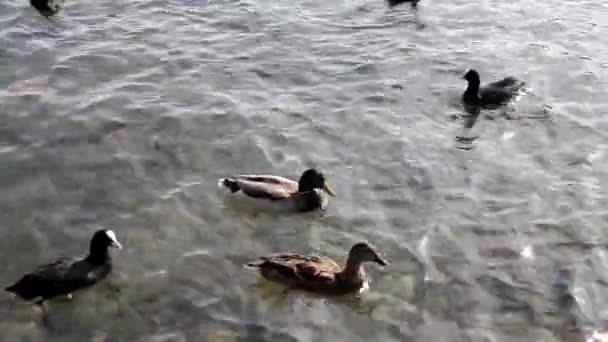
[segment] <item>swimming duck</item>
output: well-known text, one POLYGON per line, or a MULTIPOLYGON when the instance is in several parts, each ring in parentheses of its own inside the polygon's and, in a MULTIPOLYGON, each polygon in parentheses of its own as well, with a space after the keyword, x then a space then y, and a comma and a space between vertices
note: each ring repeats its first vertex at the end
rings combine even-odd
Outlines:
POLYGON ((361 242, 354 245, 349 252, 345 267, 341 267, 338 263, 328 257, 312 255, 285 254, 263 257, 256 261, 247 264, 247 267, 257 269, 264 278, 287 285, 291 288, 298 288, 316 292, 339 295, 359 291, 365 285, 366 277, 362 264, 366 262, 374 262, 382 266, 388 265, 368 243, 361 242))
POLYGON ((462 100, 466 105, 486 107, 495 107, 506 103, 513 98, 525 84, 524 82, 513 77, 507 77, 501 80, 488 84, 484 86, 480 86, 480 77, 478 72, 473 69, 469 69, 463 77, 468 82, 468 86, 462 96, 462 100))
POLYGON ((6 291, 11 292, 26 300, 41 298, 36 303, 41 304, 46 300, 61 295, 68 295, 77 290, 93 285, 108 275, 112 268, 111 260, 108 247, 122 248, 113 231, 109 230, 99 230, 93 236, 90 242, 89 254, 85 258, 71 257, 63 257, 51 263, 41 266, 35 270, 22 276, 16 283, 5 288, 6 291))
POLYGON ((270 175, 239 175, 220 179, 218 185, 222 188, 228 189, 231 194, 240 194, 244 196, 250 205, 258 209, 273 211, 296 212, 303 212, 312 211, 318 208, 325 210, 328 201, 322 195, 322 190, 331 196, 337 195, 330 186, 322 173, 313 168, 305 170, 302 174, 298 182, 283 177, 270 175))

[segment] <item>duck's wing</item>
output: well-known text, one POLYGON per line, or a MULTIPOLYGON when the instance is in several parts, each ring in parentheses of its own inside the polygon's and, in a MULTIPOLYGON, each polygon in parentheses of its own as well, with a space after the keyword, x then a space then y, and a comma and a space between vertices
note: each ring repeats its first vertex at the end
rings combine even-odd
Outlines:
POLYGON ((284 187, 278 184, 240 179, 237 178, 235 181, 241 191, 245 194, 251 197, 255 198, 268 199, 273 201, 282 200, 288 198, 291 193, 287 191, 284 187))
POLYGON ((490 84, 485 86, 480 89, 480 94, 482 101, 482 103, 491 105, 494 104, 496 105, 506 103, 523 87, 525 83, 519 80, 512 77, 508 77, 504 79, 490 84))
POLYGON ((32 276, 42 278, 42 279, 51 278, 55 276, 60 277, 68 275, 70 269, 78 260, 77 258, 69 257, 63 257, 58 259, 53 262, 39 266, 37 269, 27 274, 32 276))
POLYGON ((236 176, 225 178, 220 180, 220 184, 224 186, 234 193, 240 191, 249 196, 255 198, 269 199, 274 201, 285 199, 291 194, 297 191, 298 187, 297 183, 289 179, 280 176, 264 175, 236 175, 236 176))
POLYGON ((496 88, 501 88, 505 89, 507 88, 511 89, 516 88, 518 89, 522 87, 525 83, 522 81, 514 77, 507 77, 503 79, 489 84, 485 87, 496 88))
POLYGON ((514 94, 505 90, 500 88, 495 89, 493 88, 481 88, 480 91, 481 103, 484 105, 500 105, 505 103, 509 101, 514 94))
POLYGON ((310 256, 295 254, 281 254, 267 257, 263 257, 256 261, 248 264, 249 267, 256 267, 260 269, 263 274, 270 275, 273 279, 277 276, 299 282, 324 282, 331 281, 335 278, 332 272, 335 266, 339 270, 339 266, 332 260, 327 258, 316 256, 310 256))
POLYGON ((297 189, 298 183, 290 179, 284 177, 272 175, 237 175, 232 177, 233 178, 255 182, 259 182, 263 183, 279 185, 291 188, 297 189))
POLYGON ((27 299, 38 297, 49 297, 60 294, 68 293, 72 291, 75 285, 79 287, 80 283, 79 279, 75 279, 71 269, 78 259, 69 257, 63 257, 51 263, 40 266, 35 270, 24 275, 13 285, 6 288, 9 291, 14 292, 27 299))
POLYGON ((329 283, 335 281, 335 274, 340 271, 339 265, 331 259, 326 257, 308 257, 308 259, 296 264, 295 267, 295 272, 299 279, 300 279, 304 282, 313 283, 329 283))

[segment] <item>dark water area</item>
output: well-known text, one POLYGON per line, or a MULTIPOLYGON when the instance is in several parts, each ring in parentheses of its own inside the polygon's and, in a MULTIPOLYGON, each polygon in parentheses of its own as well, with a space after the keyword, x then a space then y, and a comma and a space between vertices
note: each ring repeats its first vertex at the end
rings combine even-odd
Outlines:
POLYGON ((608 329, 607 265, 608 181, 608 3, 601 1, 518 1, 422 0, 415 10, 409 5, 391 6, 381 1, 139 1, 121 2, 102 0, 94 2, 67 1, 59 13, 47 20, 25 2, 0 2, 0 261, 0 284, 8 284, 39 264, 59 256, 85 253, 91 233, 100 228, 112 228, 125 248, 114 252, 115 272, 94 288, 76 293, 71 301, 59 299, 49 302, 45 319, 37 306, 24 304, 5 293, 0 294, 1 341, 485 341, 582 341, 595 330, 608 329), (331 299, 299 292, 284 293, 241 266, 260 255, 286 251, 327 254, 342 261, 350 245, 361 240, 369 240, 390 263, 387 268, 367 267, 373 282, 363 294, 331 299), (311 165, 323 170, 338 195, 324 214, 279 215, 245 213, 227 205, 217 193, 217 178, 236 173, 271 173, 295 178, 311 165), (466 85, 461 75, 469 68, 477 69, 485 83, 510 75, 526 80, 527 88, 517 102, 470 116, 459 102, 466 85))

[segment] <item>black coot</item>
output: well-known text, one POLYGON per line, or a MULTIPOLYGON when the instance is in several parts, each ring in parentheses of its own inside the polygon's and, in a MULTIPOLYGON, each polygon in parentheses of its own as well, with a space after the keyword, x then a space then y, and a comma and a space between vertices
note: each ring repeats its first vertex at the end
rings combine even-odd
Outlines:
POLYGON ((463 77, 468 82, 468 86, 462 96, 463 102, 468 105, 486 107, 495 107, 506 103, 512 99, 525 84, 524 82, 513 77, 507 77, 501 80, 488 84, 484 86, 480 86, 480 80, 479 73, 475 70, 469 69, 463 77))
POLYGON ((30 5, 39 11, 43 16, 47 17, 47 18, 56 14, 61 10, 61 5, 57 2, 52 1, 54 0, 30 0, 30 5))
POLYGON ((44 265, 31 272, 26 274, 14 284, 5 288, 5 290, 13 293, 26 300, 40 298, 37 304, 41 304, 45 300, 56 296, 69 294, 77 290, 93 285, 109 274, 112 268, 111 259, 108 248, 113 247, 122 248, 113 231, 109 230, 99 230, 92 236, 89 253, 85 258, 71 257, 63 257, 49 264, 44 265))
POLYGON ((420 0, 387 0, 388 3, 391 7, 403 4, 404 3, 410 3, 413 8, 417 7, 417 5, 420 0))

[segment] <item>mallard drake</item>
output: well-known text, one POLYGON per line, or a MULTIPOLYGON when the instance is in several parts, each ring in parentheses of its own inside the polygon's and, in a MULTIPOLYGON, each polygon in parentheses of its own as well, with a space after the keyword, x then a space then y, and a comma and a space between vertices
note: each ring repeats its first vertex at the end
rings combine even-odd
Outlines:
POLYGON ((474 69, 470 69, 462 76, 468 83, 467 88, 463 94, 462 99, 465 104, 471 106, 492 107, 499 106, 508 102, 514 97, 525 84, 526 83, 513 77, 507 77, 501 80, 482 86, 480 84, 480 77, 478 72, 474 69))
POLYGON ((99 230, 93 236, 90 242, 89 254, 85 258, 73 257, 62 257, 51 263, 41 266, 35 270, 22 276, 16 283, 4 289, 26 300, 41 298, 37 303, 42 304, 46 300, 61 295, 68 295, 77 290, 93 285, 108 275, 112 268, 111 260, 108 249, 110 247, 122 248, 113 231, 109 230, 99 230))
POLYGON ((331 258, 325 256, 290 254, 282 254, 266 257, 262 257, 256 261, 248 263, 246 267, 258 269, 263 278, 287 285, 291 288, 299 288, 316 292, 321 292, 331 294, 344 294, 358 291, 365 285, 366 277, 362 264, 366 262, 374 262, 383 266, 388 265, 368 243, 361 242, 354 245, 349 252, 345 268, 341 266, 331 258))
POLYGON ((228 189, 231 194, 242 195, 256 208, 270 211, 303 212, 312 211, 318 208, 324 210, 326 206, 327 202, 321 191, 325 192, 331 196, 335 196, 335 193, 328 183, 323 174, 315 169, 309 169, 303 172, 298 182, 283 177, 270 175, 239 175, 220 179, 218 184, 220 188, 228 189))

